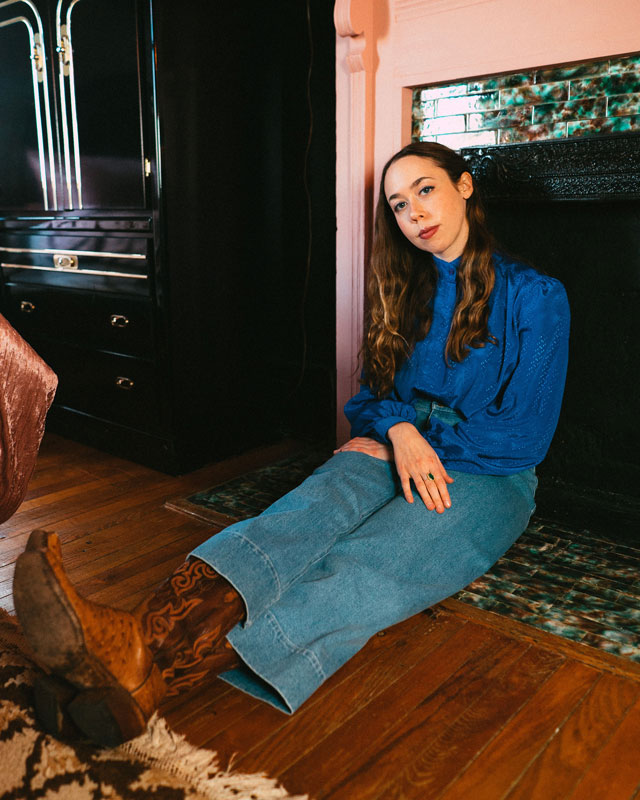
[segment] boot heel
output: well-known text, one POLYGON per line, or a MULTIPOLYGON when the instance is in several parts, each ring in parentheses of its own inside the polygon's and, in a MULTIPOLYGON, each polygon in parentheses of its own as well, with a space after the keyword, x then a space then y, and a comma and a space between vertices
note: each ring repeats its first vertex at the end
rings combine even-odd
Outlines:
POLYGON ((39 675, 34 682, 34 706, 37 719, 46 732, 59 739, 72 740, 81 739, 85 737, 73 721, 68 712, 68 705, 77 696, 77 690, 70 684, 58 678, 47 675, 39 675))
POLYGON ((68 706, 68 711, 76 725, 89 739, 103 747, 114 747, 143 733, 146 728, 146 720, 139 707, 127 691, 119 687, 111 687, 81 691, 68 706))

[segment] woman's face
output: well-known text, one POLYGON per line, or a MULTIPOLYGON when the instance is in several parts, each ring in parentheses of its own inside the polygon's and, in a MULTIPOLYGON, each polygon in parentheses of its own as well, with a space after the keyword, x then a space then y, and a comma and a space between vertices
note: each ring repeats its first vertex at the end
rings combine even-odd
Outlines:
POLYGON ((446 171, 429 158, 417 156, 406 156, 393 163, 387 170, 384 185, 385 195, 403 234, 414 246, 446 261, 452 261, 462 254, 468 237, 469 230, 466 215, 466 202, 473 192, 472 178, 468 171, 462 174, 456 185, 451 181, 446 171))

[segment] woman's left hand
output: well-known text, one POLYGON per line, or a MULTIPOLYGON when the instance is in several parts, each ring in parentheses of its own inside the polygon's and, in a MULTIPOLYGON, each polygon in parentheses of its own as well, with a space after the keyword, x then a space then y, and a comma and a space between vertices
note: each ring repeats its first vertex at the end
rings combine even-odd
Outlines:
POLYGON ((371 438, 367 437, 357 437, 350 440, 334 451, 334 454, 341 452, 360 452, 385 461, 393 461, 393 449, 391 445, 382 444, 371 438))

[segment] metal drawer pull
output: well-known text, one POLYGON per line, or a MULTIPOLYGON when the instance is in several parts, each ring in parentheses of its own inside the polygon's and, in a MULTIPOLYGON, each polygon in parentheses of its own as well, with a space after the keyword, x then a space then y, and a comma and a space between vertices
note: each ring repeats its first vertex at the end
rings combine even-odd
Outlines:
POLYGON ((126 328, 129 324, 129 320, 126 316, 118 314, 112 314, 110 318, 111 325, 116 328, 126 328))
POLYGON ((71 270, 78 270, 78 260, 77 256, 69 254, 55 254, 53 257, 53 264, 56 269, 71 270))
POLYGON ((29 301, 23 299, 20 304, 20 311, 24 313, 33 313, 35 310, 35 305, 29 301))
POLYGON ((125 377, 117 377, 115 382, 117 387, 124 390, 131 390, 134 386, 134 382, 132 379, 125 377))

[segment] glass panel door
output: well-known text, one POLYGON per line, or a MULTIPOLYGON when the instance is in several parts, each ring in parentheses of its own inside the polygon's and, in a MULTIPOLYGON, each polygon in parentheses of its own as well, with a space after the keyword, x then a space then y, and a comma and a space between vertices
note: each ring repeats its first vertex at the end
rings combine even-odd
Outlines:
POLYGON ((145 180, 141 124, 140 84, 137 39, 136 0, 58 0, 56 23, 59 53, 59 81, 62 112, 64 170, 68 183, 64 204, 72 208, 140 208, 145 206, 144 184, 145 180))
POLYGON ((0 208, 20 210, 55 210, 57 206, 54 157, 47 77, 47 64, 42 42, 42 22, 34 6, 21 0, 6 0, 0 3, 0 208))

